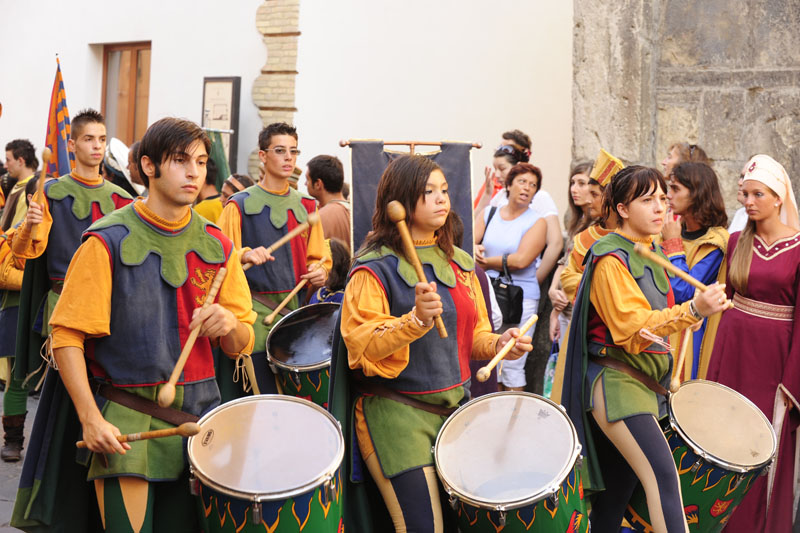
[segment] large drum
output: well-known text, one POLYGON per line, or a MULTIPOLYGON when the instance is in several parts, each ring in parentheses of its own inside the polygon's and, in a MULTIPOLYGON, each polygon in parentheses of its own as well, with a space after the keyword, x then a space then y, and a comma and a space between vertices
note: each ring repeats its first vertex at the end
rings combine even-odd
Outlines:
POLYGON ((340 305, 333 303, 318 303, 299 308, 283 317, 271 330, 267 338, 266 348, 267 358, 275 375, 280 392, 309 400, 327 409, 332 347, 332 339, 340 305))
POLYGON ((289 396, 261 395, 238 399, 218 407, 200 419, 201 431, 187 441, 193 492, 197 494, 204 531, 208 533, 249 532, 307 532, 336 533, 342 526, 342 483, 340 466, 344 455, 344 440, 339 424, 327 411, 307 401, 289 396))
MULTIPOLYGON (((775 454, 777 441, 772 427, 765 415, 748 399, 730 388, 711 381, 696 380, 683 383, 678 391, 669 397, 669 426, 664 431, 680 476, 683 506, 691 532, 718 532, 723 529, 732 513, 745 496, 755 478, 766 471, 775 454)), ((636 531, 652 531, 644 491, 640 485, 634 493, 626 512, 626 519, 636 531)))
POLYGON ((438 474, 457 514, 460 532, 529 532, 587 532, 589 527, 579 470, 580 447, 575 429, 562 407, 540 396, 519 392, 498 392, 477 398, 462 406, 446 420, 438 435, 435 445, 435 461, 438 474))

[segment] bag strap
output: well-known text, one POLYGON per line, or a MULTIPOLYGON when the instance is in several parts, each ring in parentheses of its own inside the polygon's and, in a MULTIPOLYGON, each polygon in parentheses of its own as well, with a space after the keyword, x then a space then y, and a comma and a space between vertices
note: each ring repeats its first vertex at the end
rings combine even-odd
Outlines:
POLYGON ((494 215, 497 210, 497 206, 492 206, 489 212, 489 213, 485 227, 483 236, 482 237, 478 244, 482 244, 483 241, 486 235, 486 230, 488 227, 494 215))
POLYGON ((505 252, 502 256, 502 260, 503 274, 504 278, 507 279, 510 284, 513 284, 513 279, 509 271, 508 270, 507 259, 509 254, 505 252))

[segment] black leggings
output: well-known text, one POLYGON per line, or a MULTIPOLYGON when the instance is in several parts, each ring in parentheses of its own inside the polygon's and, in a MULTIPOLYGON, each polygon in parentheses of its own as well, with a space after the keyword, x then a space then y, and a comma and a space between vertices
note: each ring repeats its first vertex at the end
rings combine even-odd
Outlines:
POLYGON ((678 474, 672 455, 663 433, 655 418, 649 414, 635 415, 617 422, 609 423, 606 416, 602 394, 602 385, 595 386, 595 397, 592 424, 596 447, 606 489, 594 498, 590 518, 593 533, 618 532, 626 507, 637 484, 641 482, 645 490, 653 530, 657 533, 688 532, 682 501, 678 474))

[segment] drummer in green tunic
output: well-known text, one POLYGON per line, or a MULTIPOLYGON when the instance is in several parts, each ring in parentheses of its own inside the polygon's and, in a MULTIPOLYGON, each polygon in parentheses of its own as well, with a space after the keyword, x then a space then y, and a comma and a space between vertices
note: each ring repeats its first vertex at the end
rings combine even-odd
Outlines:
POLYGON ((362 456, 386 503, 397 531, 441 532, 444 523, 431 447, 447 415, 468 397, 469 359, 491 359, 508 340, 518 339, 508 358, 516 359, 531 349, 531 340, 513 327, 501 336, 493 335, 471 256, 453 245, 453 222, 446 178, 437 164, 422 156, 401 156, 388 165, 378 186, 372 232, 357 255, 343 299, 341 326, 342 337, 347 347, 349 367, 361 393, 355 404, 355 431, 362 456), (412 239, 429 283, 421 283, 403 251, 402 239, 387 214, 387 206, 393 199, 403 204, 412 239), (441 316, 449 336, 442 339, 433 325, 435 317, 441 316))
POLYGON ((640 243, 663 256, 660 248, 653 244, 653 236, 660 233, 666 213, 666 184, 658 170, 633 165, 620 171, 605 190, 604 207, 606 215, 618 218, 617 230, 598 240, 591 248, 577 297, 570 332, 562 399, 577 430, 587 459, 583 485, 589 492, 596 492, 590 517, 593 531, 618 532, 630 495, 639 481, 644 487, 654 532, 688 531, 682 503, 678 475, 671 453, 657 419, 666 415, 663 394, 671 376, 672 360, 666 336, 691 326, 704 317, 723 310, 727 305, 723 285, 715 285, 681 305, 675 305, 669 279, 664 269, 634 253, 634 244, 640 243))

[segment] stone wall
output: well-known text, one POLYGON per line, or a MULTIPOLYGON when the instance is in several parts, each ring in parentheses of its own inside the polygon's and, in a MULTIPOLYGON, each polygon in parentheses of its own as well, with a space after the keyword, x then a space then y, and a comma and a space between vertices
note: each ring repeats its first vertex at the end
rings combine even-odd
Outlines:
POLYGON ((795 195, 800 191, 800 3, 795 0, 754 0, 732 3, 728 0, 620 0, 611 7, 604 0, 574 0, 573 155, 577 158, 593 158, 601 146, 628 162, 658 166, 672 142, 685 141, 701 145, 713 160, 730 212, 739 207, 735 200, 737 177, 749 155, 766 152, 784 165, 794 182, 795 195))
MULTIPOLYGON (((258 108, 261 119, 264 126, 274 122, 285 122, 292 124, 297 110, 295 106, 295 78, 297 74, 297 50, 300 33, 299 28, 299 8, 300 0, 265 0, 256 12, 256 25, 264 40, 267 50, 267 61, 253 85, 252 94, 253 101, 258 108)), ((251 154, 248 163, 249 174, 258 179, 258 151, 254 150, 251 154)))

